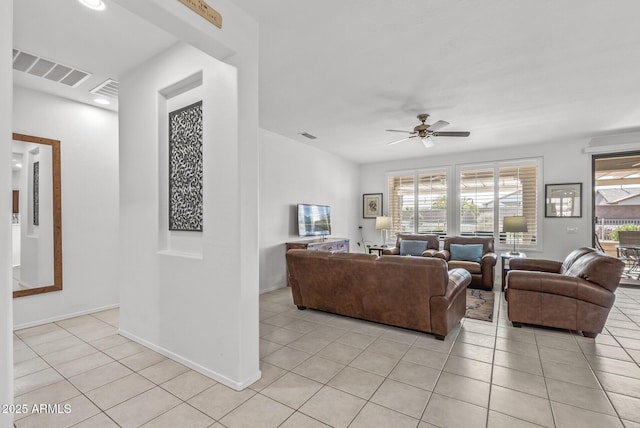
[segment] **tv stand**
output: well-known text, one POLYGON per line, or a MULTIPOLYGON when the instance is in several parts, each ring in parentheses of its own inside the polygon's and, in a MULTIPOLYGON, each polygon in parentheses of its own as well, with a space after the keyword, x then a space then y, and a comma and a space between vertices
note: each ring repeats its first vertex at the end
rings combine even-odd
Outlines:
POLYGON ((295 249, 304 249, 312 251, 326 251, 334 253, 345 253, 349 252, 349 239, 341 238, 328 238, 325 236, 311 240, 288 242, 286 244, 286 250, 295 249))

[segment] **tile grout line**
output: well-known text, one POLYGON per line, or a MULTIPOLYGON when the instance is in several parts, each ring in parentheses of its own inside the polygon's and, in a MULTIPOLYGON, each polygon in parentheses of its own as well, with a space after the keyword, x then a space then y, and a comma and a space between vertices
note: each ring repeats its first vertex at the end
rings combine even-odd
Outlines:
MULTIPOLYGON (((107 412, 107 411, 154 388, 151 388, 133 396, 122 402, 118 403, 114 405, 108 409, 103 409, 88 396, 85 392, 81 391, 68 379, 71 379, 67 377, 60 372, 54 366, 44 359, 44 355, 39 354, 38 352, 33 349, 30 345, 23 341, 27 347, 28 347, 52 369, 62 377, 64 381, 69 382, 70 385, 79 392, 79 394, 71 398, 75 398, 81 396, 85 398, 99 410, 100 412, 74 424, 76 425, 96 416, 97 414, 102 413, 111 420, 118 425, 111 417, 107 412)), ((124 364, 118 359, 114 358, 107 354, 102 350, 99 349, 91 343, 80 337, 65 327, 57 324, 57 322, 53 322, 57 327, 67 332, 72 336, 75 337, 84 343, 90 346, 96 350, 96 353, 101 353, 119 364, 133 372, 132 374, 137 374, 148 380, 148 379, 142 375, 138 374, 140 370, 134 370, 124 364)), ((113 383, 123 378, 121 378, 108 382, 105 384, 95 388, 86 392, 88 392, 113 383)), ((109 363, 102 365, 78 374, 79 375, 98 368, 103 367, 111 363, 110 361, 109 363)), ((82 358, 86 357, 86 355, 63 362, 72 362, 82 358)), ((28 392, 38 391, 38 390, 51 385, 52 384, 48 384, 28 392)), ((143 350, 135 353, 122 358, 127 358, 131 356, 144 352, 143 350)), ((110 326, 115 327, 108 323, 100 319, 100 321, 110 326)), ((120 344, 105 349, 110 349, 122 345, 120 344)), ((158 387, 160 386, 149 380, 149 381, 158 387)), ((59 351, 55 351, 50 353, 63 351, 61 350, 59 351)), ((179 397, 175 397, 177 398, 182 401, 179 397)), ((28 416, 22 419, 28 418, 28 416)), ((169 393, 171 392, 164 390, 169 393)), ((95 340, 99 340, 99 338, 95 340)), ((174 406, 173 408, 178 406, 174 406)), ((166 410, 168 411, 172 409, 166 410)), ((150 421, 144 422, 146 423, 150 421)))
MULTIPOLYGON (((390 372, 386 375, 380 377, 384 378, 380 384, 375 389, 368 399, 364 399, 364 405, 355 414, 349 423, 353 423, 356 419, 363 411, 364 407, 369 403, 373 403, 391 411, 399 413, 407 416, 413 418, 413 416, 407 415, 395 409, 374 403, 371 399, 379 390, 382 384, 389 378, 389 374, 394 371, 403 360, 411 348, 419 348, 429 352, 435 352, 435 350, 430 348, 424 348, 415 345, 418 343, 418 339, 414 338, 410 345, 402 341, 397 341, 393 339, 388 337, 384 337, 384 335, 389 333, 394 330, 384 331, 384 330, 376 332, 375 336, 370 332, 364 332, 353 330, 362 326, 358 325, 352 325, 345 329, 345 333, 327 344, 314 353, 303 351, 310 355, 306 359, 295 366, 291 369, 285 369, 278 367, 283 370, 284 374, 273 379, 260 390, 253 390, 254 394, 248 399, 244 401, 234 408, 227 413, 224 417, 245 403, 252 398, 259 395, 273 401, 286 406, 293 410, 293 411, 282 423, 286 421, 296 413, 298 412, 307 416, 314 420, 316 420, 325 423, 320 420, 307 415, 299 410, 302 406, 316 395, 322 388, 326 386, 333 389, 340 391, 355 397, 363 399, 360 397, 327 384, 333 379, 341 373, 343 372, 346 367, 350 367, 357 368, 353 366, 350 366, 351 362, 352 362, 361 355, 368 349, 376 342, 380 339, 384 339, 393 342, 404 345, 407 345, 407 347, 394 365, 390 372), (314 380, 306 377, 293 372, 294 369, 302 364, 310 358, 316 356, 319 358, 325 358, 318 355, 320 351, 328 346, 333 343, 340 343, 336 341, 348 333, 351 332, 371 336, 376 338, 364 348, 359 348, 359 353, 348 363, 343 365, 345 366, 338 371, 338 372, 325 382, 321 383, 320 389, 310 397, 296 409, 294 409, 270 397, 266 396, 263 392, 270 385, 288 373, 292 373, 307 379, 314 380)), ((504 307, 499 304, 498 303, 497 310, 494 306, 495 311, 497 315, 493 322, 495 328, 493 335, 485 334, 481 332, 470 330, 471 333, 482 335, 491 336, 493 337, 493 346, 492 351, 493 351, 491 363, 491 375, 489 385, 489 398, 486 409, 487 415, 486 423, 490 422, 489 421, 490 407, 491 392, 493 387, 493 376, 496 364, 496 355, 498 336, 500 328, 507 328, 507 326, 502 326, 502 321, 501 316, 503 316, 503 311, 504 307)), ((617 420, 622 423, 622 419, 617 408, 613 404, 609 396, 609 391, 605 391, 602 383, 597 375, 596 375, 594 367, 588 357, 585 348, 581 346, 582 342, 575 335, 571 334, 574 343, 577 345, 581 355, 587 360, 587 365, 590 369, 590 373, 595 377, 599 388, 591 388, 603 392, 607 398, 609 404, 613 409, 617 416, 617 420)), ((547 383, 547 379, 546 372, 542 363, 542 359, 541 350, 540 346, 546 346, 548 345, 543 345, 539 342, 544 336, 555 337, 551 334, 546 335, 544 331, 539 334, 534 334, 533 337, 536 348, 538 354, 538 358, 541 363, 542 376, 545 383, 545 387, 547 396, 547 400, 551 408, 551 414, 555 425, 557 425, 556 417, 556 413, 554 411, 553 406, 551 406, 552 401, 549 394, 549 387, 547 383)), ((434 390, 440 378, 445 371, 444 368, 448 362, 451 358, 454 346, 457 343, 468 343, 466 342, 458 342, 463 331, 465 323, 463 322, 458 329, 456 327, 455 337, 453 338, 451 346, 448 347, 446 353, 447 356, 444 364, 441 369, 437 370, 439 371, 438 376, 434 385, 434 390)), ((629 361, 621 360, 615 357, 609 358, 611 357, 595 355, 595 357, 614 360, 618 361, 629 362, 634 362, 637 366, 638 364, 633 358, 628 349, 622 345, 620 341, 620 337, 616 336, 607 326, 606 330, 609 337, 616 342, 619 347, 632 359, 629 361)), ((115 362, 117 362, 123 366, 129 368, 118 360, 112 357, 107 354, 102 350, 98 349, 91 343, 71 332, 62 326, 57 326, 66 331, 77 338, 83 343, 88 344, 99 352, 105 354, 109 357, 115 362)), ((37 357, 42 359, 45 363, 57 373, 62 376, 63 380, 69 381, 69 378, 64 376, 47 361, 43 359, 41 355, 33 350, 33 348, 16 335, 17 338, 24 343, 25 346, 33 352, 37 357)), ((172 410, 176 407, 183 403, 185 403, 199 412, 211 417, 193 406, 185 400, 183 400, 179 397, 175 397, 180 401, 176 405, 151 419, 145 422, 146 423, 159 417, 172 410)), ((327 326, 337 328, 343 328, 346 326, 344 324, 339 327, 336 326, 340 323, 333 323, 334 319, 331 319, 332 323, 330 324, 326 324, 318 322, 313 321, 309 321, 302 318, 298 318, 298 319, 309 322, 313 322, 318 324, 322 326, 327 326)), ((434 391, 429 391, 431 392, 428 400, 426 401, 425 406, 421 414, 421 417, 418 418, 418 425, 422 421, 429 403, 433 397, 434 391)), ((163 390, 174 396, 171 392, 166 390, 159 384, 152 380, 145 377, 145 379, 148 379, 155 387, 159 387, 163 390)), ((580 407, 560 402, 559 403, 573 408, 583 410, 580 407)), ((84 392, 79 391, 80 395, 75 396, 78 397, 81 395, 85 396, 91 403, 95 405, 85 394, 84 392)), ((108 418, 112 420, 106 413, 106 411, 102 411, 99 406, 95 406, 100 410, 100 412, 105 414, 108 418)), ((307 335, 312 333, 312 330, 302 334, 301 338, 307 335)), ((132 372, 137 374, 144 369, 141 369, 136 371, 132 370, 132 372)), ((46 385, 35 389, 32 391, 36 391, 47 386, 46 385)), ((556 348, 555 346, 551 346, 550 349, 566 349, 564 348, 556 348)), ((520 420, 524 420, 514 416, 508 415, 510 417, 515 418, 520 420)), ((78 359, 83 358, 84 357, 79 357, 69 361, 74 361, 78 359)), ((628 317, 625 312, 619 311, 626 317, 628 317)), ((288 347, 288 345, 280 345, 280 349, 283 347, 288 347)), ((615 327, 624 329, 625 334, 627 329, 623 327, 615 327)), ((95 318, 104 323, 109 324, 104 321, 94 317, 95 318)), ((470 321, 469 326, 476 324, 470 321)), ((278 326, 278 328, 286 328, 286 326, 278 326)), ((400 381, 396 381, 405 385, 409 385, 400 381)), ((379 354, 375 351, 374 354, 381 355, 386 355, 384 354, 379 354)), ((168 381, 180 375, 177 375, 168 380, 168 381)), ((368 373, 372 373, 365 369, 364 371, 368 373)), ((606 413, 602 413, 598 412, 599 414, 606 415, 606 413)), ((619 374, 615 374, 619 376, 623 376, 625 375, 619 374)), ((558 362, 558 364, 564 364, 566 363, 558 362)), ((152 367, 156 364, 152 364, 152 365, 148 367, 152 367)), ((468 377, 470 376, 460 375, 464 377, 468 377)), ((372 374, 380 376, 377 373, 372 374)), ((290 349, 298 349, 290 347, 290 349)), ((44 332, 46 333, 41 334, 48 334, 48 332, 44 332)), ((422 363, 417 365, 422 366, 422 363)), ((216 420, 216 417, 211 419, 216 420)), ((332 362, 334 360, 328 359, 332 362)), ((471 341, 469 344, 473 344, 471 341)), ((104 349, 110 349, 109 347, 104 349)), ((96 368, 104 367, 100 366, 96 368)), ((572 381, 567 383, 573 383, 572 381)), ((76 423, 82 423, 81 421, 76 423)), ((462 358, 467 358, 465 357, 459 357, 462 358)), ((147 392, 148 390, 141 393, 147 392)), ((357 369, 359 370, 363 370, 363 369, 357 369)), ((608 415, 610 417, 613 415, 608 415)), ((503 414, 500 412, 496 412, 499 413, 503 414)), ((634 322, 634 324, 638 324, 634 322)), ((141 394, 135 395, 137 396, 141 394)), ((628 330, 632 331, 631 329, 628 330)), ((214 385, 210 386, 213 387, 214 385)))

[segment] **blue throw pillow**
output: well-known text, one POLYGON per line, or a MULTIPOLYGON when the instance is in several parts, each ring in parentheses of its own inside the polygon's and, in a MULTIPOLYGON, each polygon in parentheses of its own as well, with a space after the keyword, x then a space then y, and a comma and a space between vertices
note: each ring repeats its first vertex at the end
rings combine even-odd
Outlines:
POLYGON ((411 255, 412 256, 421 256, 423 252, 427 249, 427 241, 409 240, 402 240, 400 243, 400 255, 403 256, 411 255))
POLYGON ((466 261, 480 262, 483 254, 483 244, 450 244, 450 250, 451 260, 466 261))

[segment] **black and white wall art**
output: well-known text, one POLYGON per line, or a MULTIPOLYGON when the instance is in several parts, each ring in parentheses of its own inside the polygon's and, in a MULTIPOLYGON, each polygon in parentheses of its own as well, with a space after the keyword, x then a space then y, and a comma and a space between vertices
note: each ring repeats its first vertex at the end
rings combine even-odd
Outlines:
POLYGON ((33 165, 33 225, 39 225, 39 162, 34 162, 33 165))
POLYGON ((203 231, 203 129, 202 100, 169 113, 169 230, 178 231, 203 231))

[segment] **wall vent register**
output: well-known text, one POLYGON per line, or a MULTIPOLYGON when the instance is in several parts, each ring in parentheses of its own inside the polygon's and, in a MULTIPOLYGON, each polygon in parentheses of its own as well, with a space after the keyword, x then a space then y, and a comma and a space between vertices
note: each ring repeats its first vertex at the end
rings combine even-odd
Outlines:
POLYGON ((118 97, 119 85, 117 81, 113 79, 107 79, 102 83, 91 90, 90 92, 97 95, 101 95, 117 99, 118 97))
POLYGON ((92 74, 73 67, 58 63, 21 50, 13 49, 13 69, 18 71, 25 72, 34 76, 43 78, 63 84, 70 87, 76 87, 92 74))

